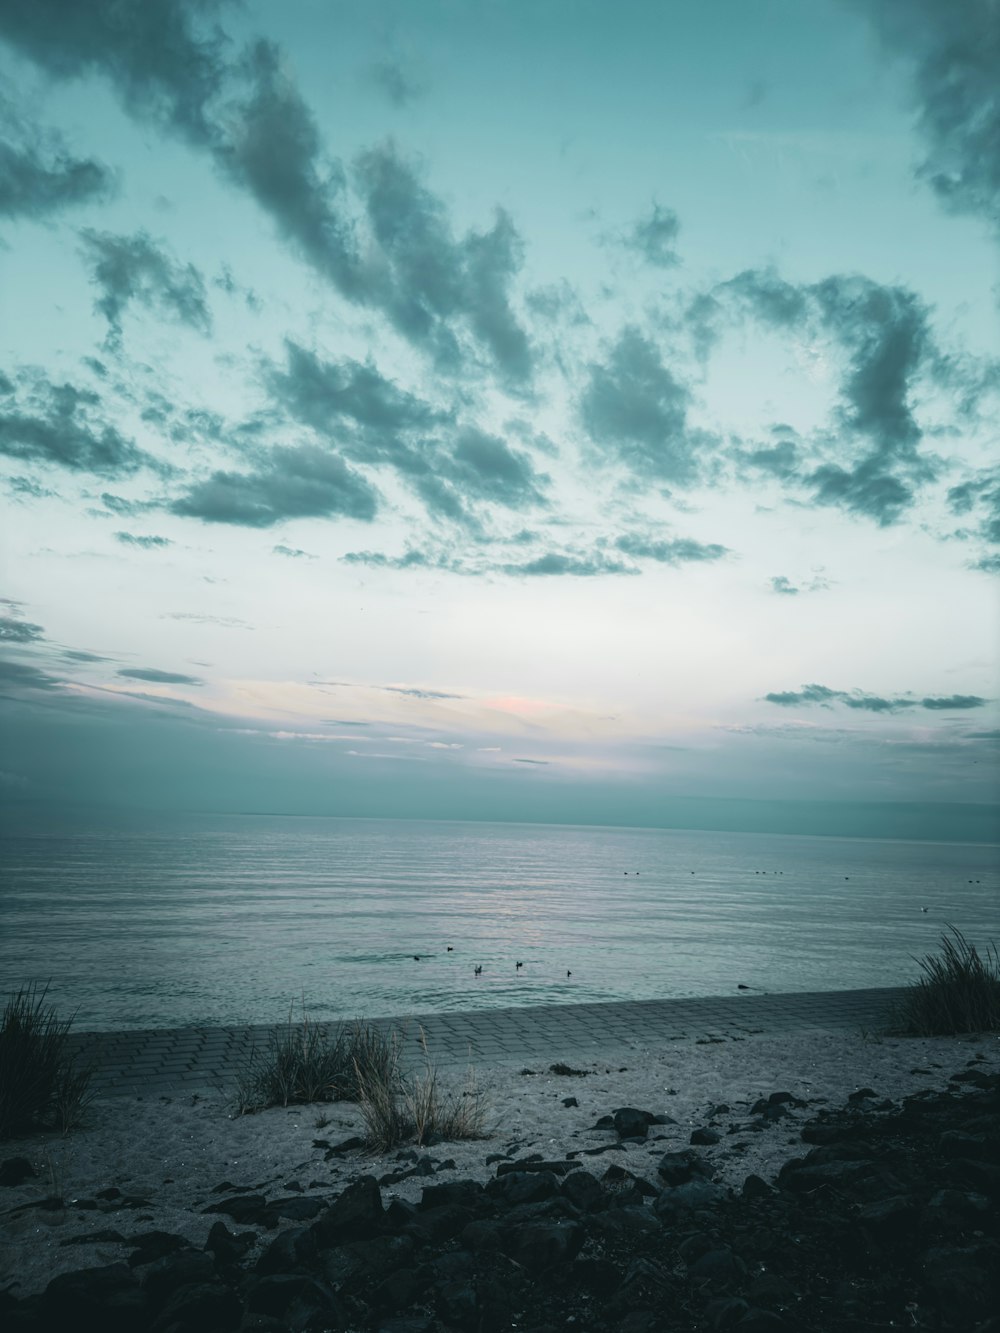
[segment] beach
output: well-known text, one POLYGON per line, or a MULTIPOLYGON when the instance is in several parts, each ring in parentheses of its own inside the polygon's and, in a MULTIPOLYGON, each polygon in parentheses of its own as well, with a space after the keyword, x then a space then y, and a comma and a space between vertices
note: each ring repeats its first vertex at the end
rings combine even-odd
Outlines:
MULTIPOLYGON (((894 1102, 927 1089, 944 1089, 950 1076, 967 1066, 992 1074, 1000 1069, 1000 1040, 996 1035, 923 1039, 818 1031, 698 1038, 649 1047, 617 1039, 580 1062, 567 1056, 564 1073, 552 1073, 552 1062, 510 1060, 441 1071, 442 1093, 468 1091, 472 1079, 485 1101, 487 1139, 375 1154, 356 1148, 337 1153, 337 1145, 364 1133, 360 1110, 352 1103, 314 1104, 236 1115, 232 1089, 102 1096, 87 1109, 82 1126, 70 1133, 7 1141, 0 1158, 25 1158, 35 1174, 0 1191, 0 1289, 20 1299, 41 1292, 57 1274, 123 1262, 136 1238, 155 1229, 204 1247, 213 1224, 237 1222, 239 1211, 205 1211, 239 1196, 328 1201, 365 1175, 380 1182, 382 1201, 419 1201, 426 1185, 462 1180, 491 1181, 500 1163, 532 1157, 578 1160, 598 1177, 613 1163, 652 1181, 664 1153, 688 1149, 693 1131, 714 1127, 719 1140, 699 1148, 719 1185, 738 1193, 749 1175, 772 1183, 783 1163, 804 1153, 800 1125, 860 1092, 894 1102), (668 1121, 650 1125, 647 1138, 621 1142, 613 1128, 596 1128, 598 1120, 628 1106, 668 1121), (753 1112, 756 1103, 777 1093, 790 1093, 786 1114, 770 1121, 753 1112)), ((267 1216, 264 1223, 240 1220, 238 1230, 253 1233, 248 1263, 283 1230, 300 1225, 310 1206, 301 1204, 299 1218, 267 1216)))

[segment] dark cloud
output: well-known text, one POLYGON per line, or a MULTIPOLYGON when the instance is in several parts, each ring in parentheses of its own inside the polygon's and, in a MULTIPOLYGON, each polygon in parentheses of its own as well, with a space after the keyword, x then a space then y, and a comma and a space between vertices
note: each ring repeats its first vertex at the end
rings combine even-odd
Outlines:
POLYGON ((564 278, 557 282, 533 289, 525 295, 525 305, 536 316, 549 322, 561 321, 577 327, 592 323, 575 288, 564 278))
MULTIPOLYGON (((956 515, 974 515, 976 520, 974 534, 989 544, 1000 544, 1000 468, 984 468, 965 481, 949 489, 947 496, 949 506, 956 515)), ((988 555, 978 564, 978 568, 993 569, 1000 556, 988 555)))
POLYGON ((604 460, 624 462, 636 475, 682 485, 695 482, 700 470, 700 454, 709 441, 703 432, 692 430, 687 418, 692 394, 663 362, 657 347, 633 327, 624 329, 605 363, 591 365, 587 384, 579 401, 583 424, 604 460))
POLYGON ((629 556, 653 560, 663 564, 676 565, 689 562, 702 562, 718 560, 729 554, 728 548, 718 544, 703 544, 689 538, 655 539, 627 534, 619 537, 615 543, 616 548, 629 556))
POLYGON ((16 617, 6 616, 0 616, 0 642, 26 643, 38 640, 44 636, 43 627, 16 617))
POLYGON ((212 151, 224 174, 253 197, 272 218, 281 234, 302 257, 349 299, 360 302, 367 298, 352 225, 344 204, 345 177, 340 163, 326 157, 316 120, 284 67, 278 47, 261 39, 253 44, 235 73, 245 86, 226 111, 223 127, 216 127, 212 151))
POLYGON ((928 151, 917 172, 948 208, 986 218, 996 228, 1000 228, 1000 97, 996 94, 1000 75, 1000 25, 994 0, 850 0, 852 7, 869 16, 887 47, 912 63, 919 127, 928 151))
POLYGON ((426 700, 455 700, 467 697, 459 694, 412 687, 380 686, 383 691, 426 700))
POLYGON ((790 595, 798 595, 802 589, 792 584, 786 576, 773 576, 770 581, 772 590, 775 594, 790 595))
POLYGON ((277 544, 272 549, 272 553, 278 554, 288 558, 301 559, 299 558, 315 559, 316 556, 300 548, 292 548, 284 544, 277 544))
POLYGON ((634 567, 597 552, 588 555, 559 552, 549 552, 534 559, 521 563, 511 563, 501 566, 502 572, 516 576, 544 577, 559 576, 591 577, 609 574, 634 574, 638 572, 634 567))
POLYGON ((102 504, 111 512, 119 516, 133 517, 156 507, 156 502, 146 501, 133 501, 104 491, 100 497, 102 504))
POLYGON ((347 517, 368 521, 375 517, 378 496, 368 482, 336 455, 313 445, 274 448, 254 472, 244 473, 217 471, 207 479, 196 483, 170 507, 174 513, 213 522, 263 528, 288 519, 310 517, 347 517))
POLYGON ((44 132, 24 121, 9 101, 0 96, 0 216, 12 218, 22 217, 37 221, 68 208, 105 199, 114 191, 114 177, 108 168, 95 159, 75 157, 60 136, 52 130, 44 132))
POLYGON ((100 475, 126 475, 154 462, 113 426, 101 419, 101 399, 95 392, 79 389, 68 383, 57 385, 37 375, 29 383, 20 407, 0 411, 0 453, 20 460, 58 465, 72 471, 91 472, 100 475))
POLYGON ((81 650, 65 650, 62 655, 65 659, 81 662, 99 662, 113 660, 104 656, 81 650))
POLYGON ((362 443, 355 447, 356 455, 391 460, 399 449, 399 437, 410 432, 427 430, 448 418, 425 401, 401 389, 381 374, 372 362, 361 363, 348 359, 337 362, 326 361, 289 339, 286 343, 287 362, 285 370, 269 369, 267 376, 271 390, 287 410, 299 421, 339 442, 348 427, 357 427, 362 443))
POLYGON ((547 475, 536 472, 527 454, 513 450, 500 438, 472 428, 465 428, 456 435, 451 452, 451 478, 465 494, 514 508, 543 502, 542 488, 550 481, 547 475))
POLYGON ((546 761, 530 758, 512 757, 512 762, 523 764, 538 766, 549 766, 551 761, 546 761))
POLYGON ((61 682, 57 678, 30 664, 7 660, 0 658, 0 691, 11 689, 24 688, 46 690, 57 688, 61 682))
POLYGON ((521 241, 509 216, 499 208, 490 230, 454 237, 443 203, 423 185, 390 144, 361 155, 354 178, 370 236, 360 245, 341 164, 327 153, 315 118, 287 70, 279 49, 269 41, 254 40, 240 56, 233 58, 221 29, 206 27, 215 5, 211 0, 151 0, 140 5, 101 0, 82 6, 74 0, 10 0, 0 8, 0 35, 59 79, 99 73, 107 77, 130 113, 205 150, 225 178, 250 195, 272 219, 281 237, 350 302, 383 310, 399 331, 433 356, 441 368, 457 371, 465 358, 458 334, 469 333, 512 386, 526 384, 532 376, 532 348, 512 305, 510 288, 521 265, 521 241))
POLYGON ((181 673, 170 672, 152 668, 123 668, 116 673, 119 677, 144 681, 151 683, 178 684, 193 686, 201 686, 204 682, 199 678, 181 673))
POLYGON ((22 500, 26 497, 34 499, 40 499, 55 496, 56 492, 27 477, 21 476, 13 476, 5 480, 9 493, 22 500))
POLYGON ((139 4, 107 0, 6 0, 0 7, 0 35, 57 78, 74 78, 98 71, 110 79, 131 115, 156 122, 192 143, 205 144, 214 136, 206 110, 219 91, 224 77, 223 39, 217 31, 201 37, 193 32, 192 18, 204 19, 221 6, 212 0, 143 0, 139 4))
POLYGON ((926 697, 920 701, 923 708, 935 711, 958 711, 982 707, 989 701, 985 698, 972 695, 955 695, 946 697, 926 697))
POLYGON ((114 534, 116 540, 124 544, 143 549, 159 549, 167 547, 173 544, 171 540, 165 537, 156 535, 137 535, 124 531, 119 531, 114 534))
POLYGON ((794 285, 781 278, 773 269, 747 270, 717 286, 699 314, 695 337, 718 337, 728 312, 753 319, 780 332, 802 331, 832 335, 845 356, 832 432, 838 456, 807 468, 801 461, 800 442, 788 429, 772 448, 738 452, 736 461, 809 489, 813 503, 840 507, 888 527, 912 504, 919 488, 938 474, 938 460, 921 452, 922 432, 914 414, 915 389, 926 377, 948 386, 969 378, 958 359, 941 356, 931 333, 929 308, 912 292, 900 286, 882 285, 860 275, 835 275, 815 284, 794 285))
POLYGON ((880 713, 890 713, 915 707, 920 707, 932 711, 957 711, 984 706, 989 701, 978 696, 955 695, 948 697, 929 697, 919 700, 908 697, 886 697, 868 694, 860 691, 846 691, 833 689, 819 684, 803 685, 802 690, 766 694, 764 700, 782 706, 796 706, 804 704, 817 704, 828 707, 836 702, 853 710, 880 713))
POLYGON ((344 563, 370 566, 376 568, 404 569, 419 568, 453 568, 454 572, 465 572, 458 560, 451 567, 427 552, 412 548, 399 556, 391 556, 385 553, 367 550, 347 553, 340 558, 344 563))
POLYGON ((373 272, 371 294, 403 335, 429 352, 442 369, 457 371, 463 359, 457 331, 466 326, 490 354, 499 371, 513 384, 524 384, 533 374, 530 343, 511 306, 510 287, 522 264, 522 244, 508 213, 498 208, 493 227, 487 232, 468 232, 463 239, 454 238, 443 203, 419 179, 416 172, 389 143, 359 155, 354 169, 370 228, 381 250, 379 271, 373 272))
POLYGON ((369 76, 372 82, 395 108, 403 108, 425 95, 426 89, 407 72, 399 61, 387 59, 377 62, 370 67, 369 76))
POLYGON ((680 261, 674 247, 680 228, 679 219, 673 211, 654 202, 648 214, 634 223, 623 243, 638 254, 649 264, 661 268, 671 268, 680 261))
POLYGON ((130 303, 134 302, 167 315, 205 334, 211 332, 211 320, 206 301, 205 285, 199 271, 191 264, 182 264, 175 260, 144 231, 128 237, 84 228, 80 233, 85 255, 91 266, 93 281, 101 293, 95 304, 109 323, 109 343, 116 344, 121 340, 123 314, 130 303))

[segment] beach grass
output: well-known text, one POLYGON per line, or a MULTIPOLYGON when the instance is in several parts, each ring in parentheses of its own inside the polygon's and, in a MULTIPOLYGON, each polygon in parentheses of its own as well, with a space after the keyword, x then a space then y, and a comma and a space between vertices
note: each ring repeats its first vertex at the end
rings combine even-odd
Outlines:
POLYGON ((361 1080, 392 1081, 399 1060, 391 1038, 361 1021, 332 1028, 309 1021, 303 1004, 302 1018, 296 1022, 290 1012, 287 1024, 270 1033, 264 1049, 252 1048, 248 1064, 239 1076, 235 1096, 235 1110, 241 1116, 277 1106, 360 1100, 361 1080))
POLYGON ((41 1131, 68 1132, 77 1124, 94 1095, 90 1089, 91 1071, 76 1065, 68 1048, 67 1038, 73 1019, 60 1019, 54 1008, 46 1003, 47 987, 31 983, 11 996, 0 1020, 0 1140, 41 1131))
POLYGON ((438 1070, 430 1060, 422 1032, 421 1043, 424 1053, 424 1068, 407 1076, 382 1079, 368 1071, 359 1078, 360 1091, 359 1106, 365 1125, 365 1139, 371 1151, 383 1152, 405 1143, 428 1147, 438 1142, 480 1140, 489 1137, 485 1122, 487 1111, 484 1095, 471 1069, 462 1088, 446 1092, 441 1086, 438 1070))
POLYGON ((914 959, 923 974, 908 990, 893 1016, 893 1029, 909 1035, 936 1036, 1000 1030, 1000 958, 995 944, 989 943, 982 955, 956 927, 949 926, 941 938, 940 951, 914 959))

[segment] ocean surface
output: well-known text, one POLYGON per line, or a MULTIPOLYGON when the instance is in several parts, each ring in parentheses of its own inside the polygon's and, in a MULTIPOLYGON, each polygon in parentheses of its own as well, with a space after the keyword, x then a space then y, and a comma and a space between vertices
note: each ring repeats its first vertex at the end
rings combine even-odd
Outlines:
POLYGON ((153 826, 9 836, 0 840, 0 991, 9 992, 30 981, 49 983, 49 999, 82 1030, 281 1021, 303 1004, 316 1020, 506 1006, 734 994, 739 984, 769 992, 898 985, 919 975, 914 959, 936 949, 946 925, 956 926, 981 948, 1000 939, 1000 858, 997 846, 758 834, 563 826, 243 816, 191 817, 153 826))

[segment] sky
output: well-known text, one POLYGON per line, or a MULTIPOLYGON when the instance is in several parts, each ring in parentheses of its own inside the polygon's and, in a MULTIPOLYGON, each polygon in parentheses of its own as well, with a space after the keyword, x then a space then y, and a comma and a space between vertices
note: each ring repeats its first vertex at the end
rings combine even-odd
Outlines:
POLYGON ((1000 598, 1000 338, 1000 4, 990 0, 311 0, 3 0, 0 4, 0 789, 14 813, 79 808, 538 820, 969 838, 998 837, 1000 598))

